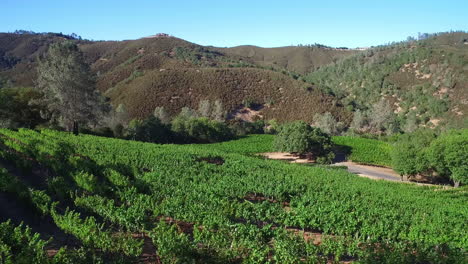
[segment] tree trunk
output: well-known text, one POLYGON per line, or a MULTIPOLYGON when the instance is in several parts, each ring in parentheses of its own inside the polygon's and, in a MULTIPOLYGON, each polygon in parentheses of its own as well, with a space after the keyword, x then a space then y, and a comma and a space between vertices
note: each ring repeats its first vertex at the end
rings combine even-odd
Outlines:
POLYGON ((408 176, 406 175, 400 175, 401 181, 408 181, 408 176))
POLYGON ((79 132, 78 123, 77 121, 73 121, 73 133, 74 135, 78 135, 79 132))
POLYGON ((460 186, 460 181, 454 181, 454 187, 457 188, 460 186))

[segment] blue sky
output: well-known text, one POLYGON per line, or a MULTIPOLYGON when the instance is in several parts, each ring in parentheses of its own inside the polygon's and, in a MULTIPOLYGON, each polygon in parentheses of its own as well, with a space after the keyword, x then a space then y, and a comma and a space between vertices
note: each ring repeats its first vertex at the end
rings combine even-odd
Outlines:
POLYGON ((405 0, 371 1, 365 0, 333 1, 291 0, 287 1, 241 0, 224 1, 220 0, 189 0, 183 1, 135 0, 131 1, 109 0, 0 0, 1 13, 0 18, 0 32, 11 32, 17 29, 52 32, 75 33, 85 38, 99 40, 111 40, 134 39, 163 32, 200 44, 224 47, 248 44, 268 47, 320 43, 332 46, 361 47, 381 44, 405 39, 410 35, 415 36, 419 32, 436 32, 452 30, 468 30, 468 0, 418 1, 405 0))

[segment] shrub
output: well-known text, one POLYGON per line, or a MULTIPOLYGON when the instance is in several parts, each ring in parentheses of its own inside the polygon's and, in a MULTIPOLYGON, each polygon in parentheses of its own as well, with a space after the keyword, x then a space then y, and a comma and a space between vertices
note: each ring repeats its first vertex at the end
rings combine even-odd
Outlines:
POLYGON ((140 141, 158 143, 168 143, 173 141, 173 136, 168 125, 163 124, 158 118, 152 116, 147 119, 143 121, 134 121, 130 122, 129 129, 129 137, 136 140, 140 141))
POLYGON ((217 142, 232 139, 235 137, 231 130, 225 123, 214 121, 204 117, 200 118, 188 118, 180 115, 172 121, 172 130, 185 142, 217 142))
POLYGON ((409 134, 402 135, 395 145, 392 152, 392 163, 394 170, 398 172, 401 175, 408 175, 413 176, 417 174, 427 172, 431 167, 426 155, 427 148, 436 137, 435 133, 430 130, 417 130, 416 132, 409 134))
POLYGON ((451 131, 444 134, 432 142, 427 152, 429 161, 434 168, 440 175, 450 177, 455 183, 460 182, 464 184, 468 184, 468 130, 464 130, 460 131, 451 131))
POLYGON ((241 136, 249 134, 263 134, 264 132, 265 122, 262 120, 258 120, 254 122, 248 122, 241 120, 232 120, 229 125, 229 127, 235 135, 241 136))
POLYGON ((342 122, 338 122, 330 112, 327 112, 322 115, 317 113, 314 117, 315 126, 319 128, 324 132, 331 135, 340 135, 344 128, 344 124, 342 122))
POLYGON ((315 156, 318 163, 331 163, 334 157, 334 155, 331 149, 332 148, 331 137, 327 134, 323 132, 318 128, 314 128, 302 121, 298 121, 286 124, 281 127, 279 132, 274 141, 274 148, 278 151, 294 152, 301 155, 306 154, 311 154, 315 156))

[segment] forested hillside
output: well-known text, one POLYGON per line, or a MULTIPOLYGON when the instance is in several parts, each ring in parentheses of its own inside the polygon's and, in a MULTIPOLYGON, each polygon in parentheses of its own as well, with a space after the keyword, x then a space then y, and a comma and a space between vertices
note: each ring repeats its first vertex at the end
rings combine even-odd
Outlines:
POLYGON ((466 116, 468 108, 468 34, 460 31, 455 33, 426 35, 419 40, 412 39, 399 43, 373 48, 343 59, 337 62, 323 67, 307 75, 306 79, 324 92, 334 96, 341 101, 348 110, 364 112, 380 101, 384 99, 398 116, 398 121, 402 130, 409 132, 415 130, 418 126, 433 127, 440 124, 447 124, 453 126, 466 127, 466 116))

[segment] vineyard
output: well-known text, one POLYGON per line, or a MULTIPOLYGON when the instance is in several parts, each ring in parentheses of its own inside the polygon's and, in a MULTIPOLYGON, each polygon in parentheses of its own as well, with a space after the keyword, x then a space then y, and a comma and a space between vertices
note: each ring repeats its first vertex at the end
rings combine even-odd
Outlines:
POLYGON ((374 165, 382 166, 391 167, 391 156, 390 154, 392 147, 389 143, 373 139, 369 139, 356 137, 346 136, 333 136, 333 142, 337 145, 343 147, 348 148, 347 152, 347 157, 348 159, 358 163, 374 165))
MULTIPOLYGON (((199 145, 160 145, 85 135, 74 136, 70 134, 49 130, 36 131, 23 129, 16 131, 0 129, 0 168, 0 204, 0 246, 0 263, 338 263, 343 261, 361 263, 467 263, 468 235, 468 213, 466 188, 450 189, 378 181, 357 177, 343 170, 307 166, 263 159, 252 154, 270 151, 272 138, 268 135, 256 135, 223 143, 199 145), (31 218, 20 218, 26 210, 31 218), (5 219, 11 211, 11 220, 5 219)), ((359 147, 367 148, 367 141, 361 141, 335 137, 335 143, 344 145, 353 144, 359 151, 352 153, 350 159, 360 162, 387 165, 387 156, 360 155, 359 147)), ((389 146, 381 145, 372 151, 380 152, 379 148, 386 150, 389 146)))

